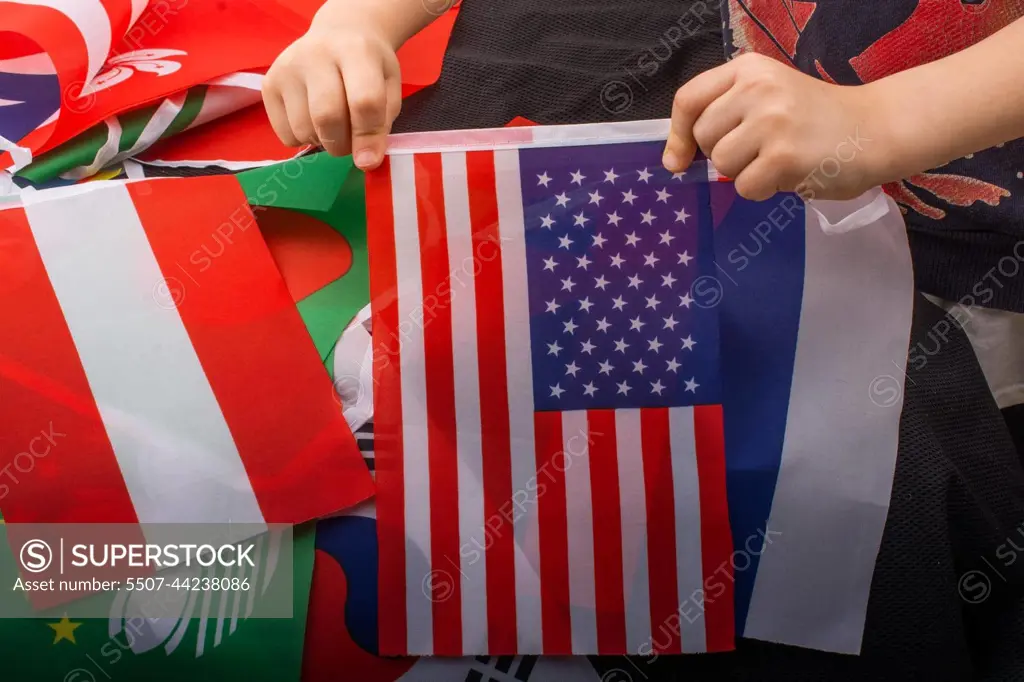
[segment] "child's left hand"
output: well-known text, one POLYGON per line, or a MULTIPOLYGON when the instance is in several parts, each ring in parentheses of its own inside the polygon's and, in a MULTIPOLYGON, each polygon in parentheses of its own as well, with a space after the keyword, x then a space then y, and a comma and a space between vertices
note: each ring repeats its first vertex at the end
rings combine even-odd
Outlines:
POLYGON ((679 172, 689 165, 699 147, 721 173, 733 179, 738 194, 752 200, 764 200, 780 191, 797 191, 805 198, 850 199, 887 180, 883 100, 874 95, 871 86, 841 86, 818 80, 768 57, 748 53, 693 79, 678 90, 673 103, 672 126, 663 161, 668 171, 679 172))

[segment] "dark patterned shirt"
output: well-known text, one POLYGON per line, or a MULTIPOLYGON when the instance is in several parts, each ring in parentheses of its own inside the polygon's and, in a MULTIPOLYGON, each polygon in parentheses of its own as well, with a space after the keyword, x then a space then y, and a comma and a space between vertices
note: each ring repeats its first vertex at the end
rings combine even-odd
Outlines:
MULTIPOLYGON (((727 0, 725 39, 729 56, 751 51, 767 55, 824 80, 845 85, 863 84, 961 51, 1024 16, 1024 0, 886 0, 872 3, 861 0, 727 0)), ((919 285, 927 292, 967 303, 1024 311, 1024 140, 1018 140, 953 161, 938 168, 886 186, 886 191, 901 205, 910 228, 919 285)))

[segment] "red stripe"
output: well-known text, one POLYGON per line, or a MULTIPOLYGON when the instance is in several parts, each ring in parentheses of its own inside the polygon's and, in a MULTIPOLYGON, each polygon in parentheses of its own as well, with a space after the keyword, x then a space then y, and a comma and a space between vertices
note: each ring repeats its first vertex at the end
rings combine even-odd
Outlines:
MULTIPOLYGON (((429 462, 431 565, 434 570, 446 570, 459 565, 459 507, 457 433, 455 401, 451 291, 441 160, 440 154, 421 154, 414 157, 414 166, 423 294, 423 326, 427 419, 427 454, 429 462)), ((435 655, 462 656, 461 583, 455 579, 451 598, 433 601, 433 642, 435 655)))
POLYGON ((669 418, 668 408, 646 408, 641 410, 641 441, 645 482, 648 535, 648 547, 652 643, 655 651, 661 653, 682 653, 677 612, 679 607, 676 568, 676 552, 674 506, 674 487, 672 471, 669 418))
POLYGON ((137 516, 57 297, 50 283, 23 209, 0 210, 0 331, 0 455, 0 506, 8 523, 138 523, 137 516))
POLYGON ((375 471, 378 492, 376 499, 379 562, 378 575, 379 650, 381 655, 401 655, 407 652, 406 570, 402 407, 398 301, 395 226, 392 198, 390 160, 386 158, 377 170, 366 175, 367 233, 372 313, 375 453, 375 471))
POLYGON ((537 520, 539 537, 542 641, 544 655, 568 655, 572 653, 568 553, 567 505, 565 482, 566 456, 564 452, 560 412, 539 412, 534 414, 537 473, 537 520))
POLYGON ((506 360, 503 281, 494 159, 492 152, 471 152, 466 155, 474 262, 480 268, 475 280, 478 364, 479 374, 485 522, 490 543, 486 550, 488 650, 491 655, 511 655, 516 653, 517 644, 513 520, 522 513, 521 502, 513 498, 511 467, 511 442, 506 360))
MULTIPOLYGON (((72 20, 65 14, 51 7, 4 2, 0 2, 0 14, 3 18, 3 31, 22 35, 36 42, 43 52, 47 53, 53 62, 62 91, 62 103, 70 88, 70 94, 77 96, 87 77, 88 51, 82 34, 72 20)), ((4 48, 0 47, 0 59, 11 56, 4 48)), ((0 46, 6 41, 0 40, 0 46)))
POLYGON ((695 442, 700 493, 702 561, 704 577, 704 613, 708 651, 729 651, 735 648, 732 552, 733 547, 726 492, 726 477, 724 431, 722 406, 717 405, 694 407, 695 442))
POLYGON ((336 402, 330 380, 256 224, 244 193, 233 176, 131 182, 127 187, 156 258, 169 286, 180 295, 177 308, 231 433, 266 522, 301 523, 353 505, 373 495, 372 480, 336 402))
POLYGON ((588 414, 589 452, 594 522, 594 549, 598 654, 610 655, 626 653, 625 600, 624 592, 621 512, 616 440, 615 413, 611 410, 590 410, 588 414))

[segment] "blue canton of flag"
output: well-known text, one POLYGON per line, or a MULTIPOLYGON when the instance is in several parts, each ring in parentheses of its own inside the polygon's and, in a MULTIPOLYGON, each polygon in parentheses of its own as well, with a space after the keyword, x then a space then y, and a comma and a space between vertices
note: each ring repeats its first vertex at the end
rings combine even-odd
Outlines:
POLYGON ((660 165, 660 143, 628 143, 598 146, 523 149, 520 162, 526 236, 531 348, 535 409, 540 411, 683 406, 720 403, 718 315, 703 296, 695 300, 695 287, 714 275, 713 229, 705 164, 695 164, 685 173, 671 174, 660 165))

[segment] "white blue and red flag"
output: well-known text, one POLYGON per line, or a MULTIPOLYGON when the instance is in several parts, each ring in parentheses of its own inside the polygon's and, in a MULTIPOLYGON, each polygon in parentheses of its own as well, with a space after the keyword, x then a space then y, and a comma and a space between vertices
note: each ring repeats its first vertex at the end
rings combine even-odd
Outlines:
POLYGON ((706 163, 675 176, 660 167, 660 143, 648 141, 566 145, 560 138, 543 142, 544 129, 502 132, 531 137, 531 146, 486 144, 474 150, 465 137, 449 152, 393 148, 387 163, 367 179, 374 360, 374 422, 380 551, 380 654, 452 655, 684 653, 733 649, 732 548, 726 491, 717 309, 695 300, 694 291, 716 272, 706 163))

